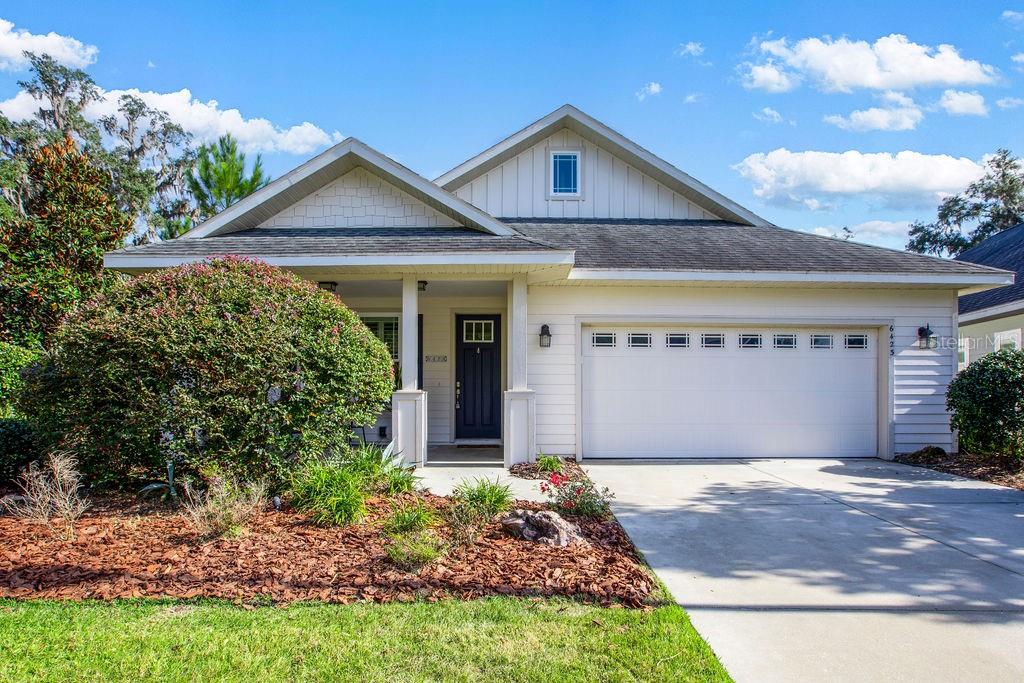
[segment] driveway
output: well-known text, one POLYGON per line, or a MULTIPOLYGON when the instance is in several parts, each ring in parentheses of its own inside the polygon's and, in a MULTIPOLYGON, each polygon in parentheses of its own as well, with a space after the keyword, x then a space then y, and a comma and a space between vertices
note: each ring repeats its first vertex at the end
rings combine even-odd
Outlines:
POLYGON ((628 533, 737 681, 841 680, 846 681, 1024 680, 1024 492, 880 460, 734 460, 730 461, 614 462, 583 465, 593 480, 616 493, 613 509, 628 533))

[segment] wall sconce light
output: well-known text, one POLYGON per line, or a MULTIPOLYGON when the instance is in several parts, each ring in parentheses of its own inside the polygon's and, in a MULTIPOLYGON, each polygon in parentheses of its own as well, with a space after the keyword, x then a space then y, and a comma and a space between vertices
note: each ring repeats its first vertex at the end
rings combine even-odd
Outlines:
POLYGON ((921 349, 925 349, 936 348, 937 344, 935 334, 930 327, 930 323, 917 329, 918 341, 918 347, 921 349))
POLYGON ((316 283, 319 288, 332 293, 336 293, 338 283, 333 281, 321 281, 316 283))
POLYGON ((541 327, 539 337, 539 346, 543 348, 547 348, 551 346, 551 336, 550 329, 548 324, 543 324, 541 327))
POLYGON ((427 289, 428 282, 423 280, 419 280, 417 283, 417 288, 419 292, 425 292, 427 289))

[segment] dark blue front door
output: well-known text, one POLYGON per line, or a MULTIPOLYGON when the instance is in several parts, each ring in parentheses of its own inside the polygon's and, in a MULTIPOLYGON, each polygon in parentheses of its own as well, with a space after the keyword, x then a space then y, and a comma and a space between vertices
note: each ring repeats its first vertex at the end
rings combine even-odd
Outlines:
POLYGON ((456 385, 455 390, 456 412, 456 439, 498 439, 501 435, 502 400, 501 395, 501 350, 500 315, 456 315, 456 385))

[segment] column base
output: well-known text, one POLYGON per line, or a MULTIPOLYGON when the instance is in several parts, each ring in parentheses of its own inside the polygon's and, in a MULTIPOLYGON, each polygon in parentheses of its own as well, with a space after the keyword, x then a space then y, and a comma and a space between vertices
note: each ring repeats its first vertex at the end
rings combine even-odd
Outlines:
POLYGON ((422 466, 426 463, 427 447, 427 396, 424 390, 398 390, 393 393, 392 402, 392 431, 394 439, 396 456, 400 456, 406 465, 422 466))
POLYGON ((531 390, 509 390, 504 392, 503 419, 504 429, 503 442, 505 468, 515 464, 531 462, 536 458, 536 437, 535 392, 531 390))

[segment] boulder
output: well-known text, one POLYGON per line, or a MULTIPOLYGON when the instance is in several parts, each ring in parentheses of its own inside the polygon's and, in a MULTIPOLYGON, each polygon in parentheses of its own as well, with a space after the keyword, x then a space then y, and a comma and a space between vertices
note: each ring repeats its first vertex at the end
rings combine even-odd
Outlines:
POLYGON ((537 511, 517 509, 502 516, 499 521, 506 532, 515 537, 548 545, 563 547, 575 542, 587 544, 576 525, 566 520, 555 512, 546 510, 537 511))

